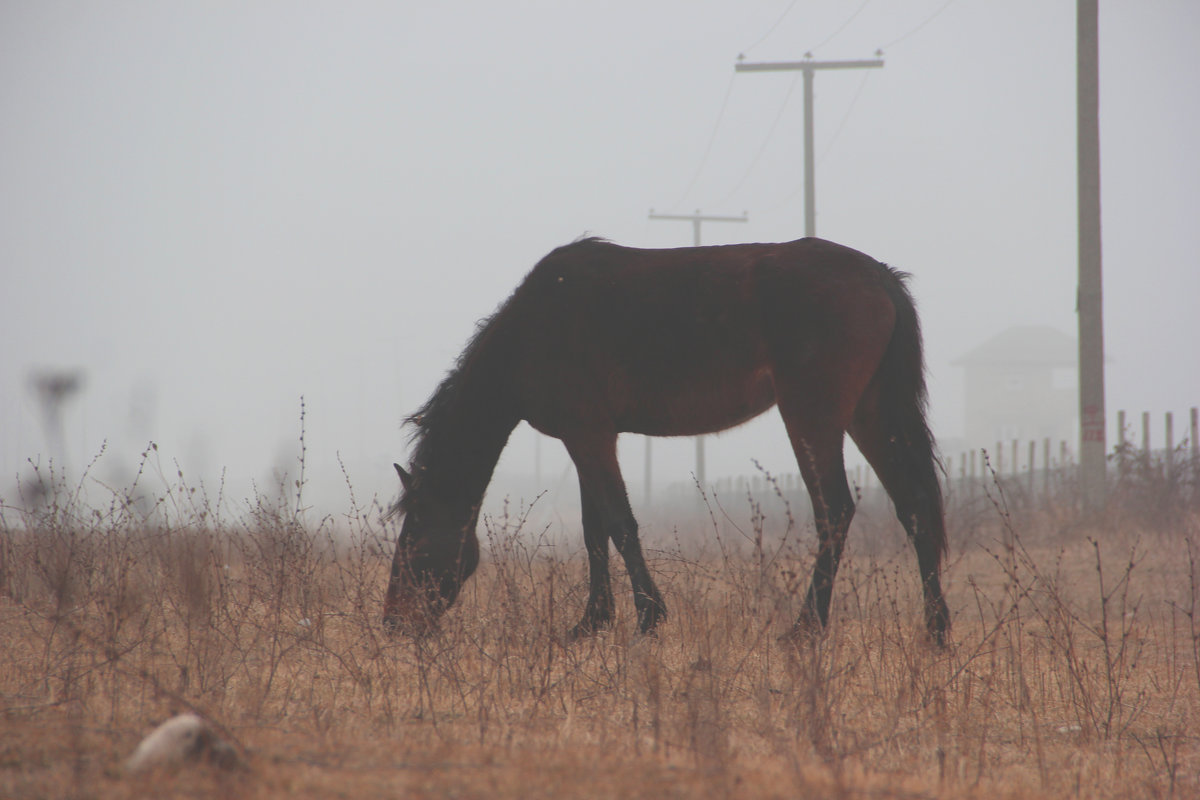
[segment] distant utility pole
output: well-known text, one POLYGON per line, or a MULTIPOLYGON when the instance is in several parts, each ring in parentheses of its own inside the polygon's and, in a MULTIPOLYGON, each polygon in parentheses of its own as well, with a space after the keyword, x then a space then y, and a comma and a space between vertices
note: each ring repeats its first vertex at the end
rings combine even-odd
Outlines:
MULTIPOLYGON (((703 215, 698 209, 694 214, 686 215, 656 214, 652 208, 649 213, 649 220, 691 221, 693 228, 693 246, 701 246, 701 226, 703 222, 748 222, 748 216, 745 212, 740 216, 703 215)), ((705 448, 705 436, 695 437, 696 461, 695 477, 702 490, 706 491, 705 448)), ((651 438, 646 436, 645 467, 645 496, 649 499, 651 490, 651 438)))
POLYGON ((60 469, 65 471, 67 467, 67 450, 63 420, 63 407, 67 400, 79 393, 83 385, 83 373, 78 370, 60 370, 35 373, 30 376, 30 383, 42 407, 46 438, 51 457, 57 456, 60 469))
POLYGON ((1081 492, 1085 512, 1099 513, 1104 507, 1106 475, 1106 435, 1102 290, 1099 126, 1098 117, 1098 0, 1077 0, 1077 138, 1078 178, 1078 287, 1077 302, 1079 345, 1079 396, 1081 433, 1080 466, 1081 492))
POLYGON ((791 71, 802 70, 804 80, 804 112, 805 236, 811 237, 816 235, 815 173, 813 103, 813 89, 814 75, 817 70, 871 68, 881 68, 884 63, 882 59, 835 61, 813 61, 810 54, 806 54, 805 60, 797 62, 776 62, 746 63, 739 61, 735 66, 735 72, 791 71))

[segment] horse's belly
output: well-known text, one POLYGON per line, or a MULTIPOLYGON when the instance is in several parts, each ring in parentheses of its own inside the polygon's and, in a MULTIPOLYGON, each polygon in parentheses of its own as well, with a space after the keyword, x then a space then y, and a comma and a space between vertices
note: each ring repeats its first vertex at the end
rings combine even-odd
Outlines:
POLYGON ((630 403, 620 427, 626 431, 655 436, 690 436, 722 431, 741 424, 771 408, 775 402, 774 386, 768 371, 761 370, 746 376, 727 376, 727 380, 713 380, 701 382, 688 382, 672 387, 654 387, 630 403))

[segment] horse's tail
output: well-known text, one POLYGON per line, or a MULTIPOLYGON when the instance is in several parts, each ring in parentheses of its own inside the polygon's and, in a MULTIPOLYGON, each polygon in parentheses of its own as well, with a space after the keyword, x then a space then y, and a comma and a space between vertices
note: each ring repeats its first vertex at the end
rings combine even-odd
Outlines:
POLYGON ((927 393, 922 338, 918 316, 913 299, 906 286, 907 274, 884 265, 886 289, 895 309, 896 319, 891 338, 874 379, 878 383, 880 424, 889 440, 900 446, 889 449, 893 457, 902 462, 896 465, 908 473, 924 501, 923 535, 932 547, 938 566, 947 550, 943 497, 938 474, 942 467, 927 420, 927 393))

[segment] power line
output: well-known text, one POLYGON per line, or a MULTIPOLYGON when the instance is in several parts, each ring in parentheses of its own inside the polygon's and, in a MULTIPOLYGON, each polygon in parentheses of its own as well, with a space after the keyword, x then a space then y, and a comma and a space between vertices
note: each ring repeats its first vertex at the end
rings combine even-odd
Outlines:
MULTIPOLYGON (((850 117, 862 92, 871 76, 871 72, 865 72, 855 93, 847 109, 837 127, 833 136, 827 143, 815 163, 819 165, 823 163, 836 142, 850 117)), ((805 188, 802 181, 796 188, 781 201, 769 209, 766 213, 772 213, 790 204, 805 188)))
POLYGON ((787 107, 799 78, 799 73, 792 78, 786 93, 765 137, 744 173, 734 186, 716 205, 724 207, 740 190, 754 170, 770 143, 787 107))
POLYGON ((846 111, 835 130, 833 137, 828 141, 820 156, 816 159, 819 165, 828 154, 839 137, 855 107, 872 73, 865 72, 855 93, 846 111))
POLYGON ((814 52, 827 44, 834 39, 852 23, 867 6, 872 0, 865 0, 852 15, 839 27, 825 39, 814 47, 810 48, 809 52, 814 52))
POLYGON ((779 25, 790 13, 799 0, 793 0, 784 11, 761 37, 750 46, 742 50, 743 54, 753 49, 769 38, 779 25))
MULTIPOLYGON (((673 209, 681 207, 690 196, 709 162, 716 139, 724 120, 736 76, 736 70, 726 87, 716 119, 713 125, 699 163, 683 191, 675 202, 667 207, 673 209)), ((744 173, 734 186, 717 205, 724 205, 738 193, 756 167, 770 142, 787 106, 795 86, 795 80, 793 80, 764 140, 744 173)), ((744 53, 752 50, 769 38, 795 7, 799 0, 793 0, 757 41, 742 50, 739 60, 744 59, 744 53)), ((865 1, 832 33, 808 52, 821 48, 841 34, 860 14, 870 4, 871 0, 865 1)), ((839 125, 835 140, 846 120, 849 112, 839 125)), ((858 96, 857 92, 851 104, 851 111, 858 96)), ((858 89, 861 93, 862 83, 858 89)))
POLYGON ((940 8, 914 28, 909 31, 898 38, 880 47, 880 51, 885 51, 897 44, 905 40, 914 35, 935 19, 951 5, 956 1, 954 0, 947 0, 940 8))
POLYGON ((726 111, 736 77, 736 73, 729 79, 721 105, 700 162, 694 174, 681 195, 669 208, 676 208, 681 206, 691 193, 708 162, 714 144, 726 111))
MULTIPOLYGON (((673 209, 681 207, 690 196, 708 164, 719 132, 725 117, 737 72, 742 70, 740 63, 726 87, 716 119, 713 125, 699 163, 683 191, 675 202, 667 207, 673 209)), ((732 188, 716 205, 724 205, 736 196, 754 171, 770 143, 787 107, 795 87, 795 79, 793 79, 765 137, 745 171, 732 188)), ((804 54, 811 64, 811 52, 823 47, 836 38, 852 24, 872 1, 864 0, 850 16, 829 35, 804 54)), ((913 28, 878 50, 875 55, 881 56, 884 48, 889 48, 913 36, 944 12, 956 0, 948 0, 943 5, 913 28)), ((837 128, 818 161, 823 161, 842 131, 859 98, 867 80, 864 76, 837 128)), ((771 36, 796 5, 799 0, 793 0, 763 34, 738 57, 740 62, 744 57, 744 53, 755 48, 771 36)), ((765 65, 749 65, 749 71, 766 68, 765 65)), ((785 205, 795 197, 794 192, 780 204, 785 205)), ((811 80, 811 73, 806 70, 806 79, 811 80)), ((775 68, 787 68, 778 64, 775 68)))

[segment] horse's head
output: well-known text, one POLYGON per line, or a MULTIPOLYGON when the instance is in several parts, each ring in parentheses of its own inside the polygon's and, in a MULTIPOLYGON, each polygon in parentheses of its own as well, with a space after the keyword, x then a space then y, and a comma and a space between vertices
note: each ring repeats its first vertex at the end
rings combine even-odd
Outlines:
POLYGON ((396 468, 404 489, 404 495, 398 506, 404 517, 394 556, 384 607, 383 622, 387 629, 418 635, 429 633, 441 615, 455 600, 463 584, 479 564, 479 546, 475 531, 478 509, 461 507, 436 496, 397 464, 396 468))

